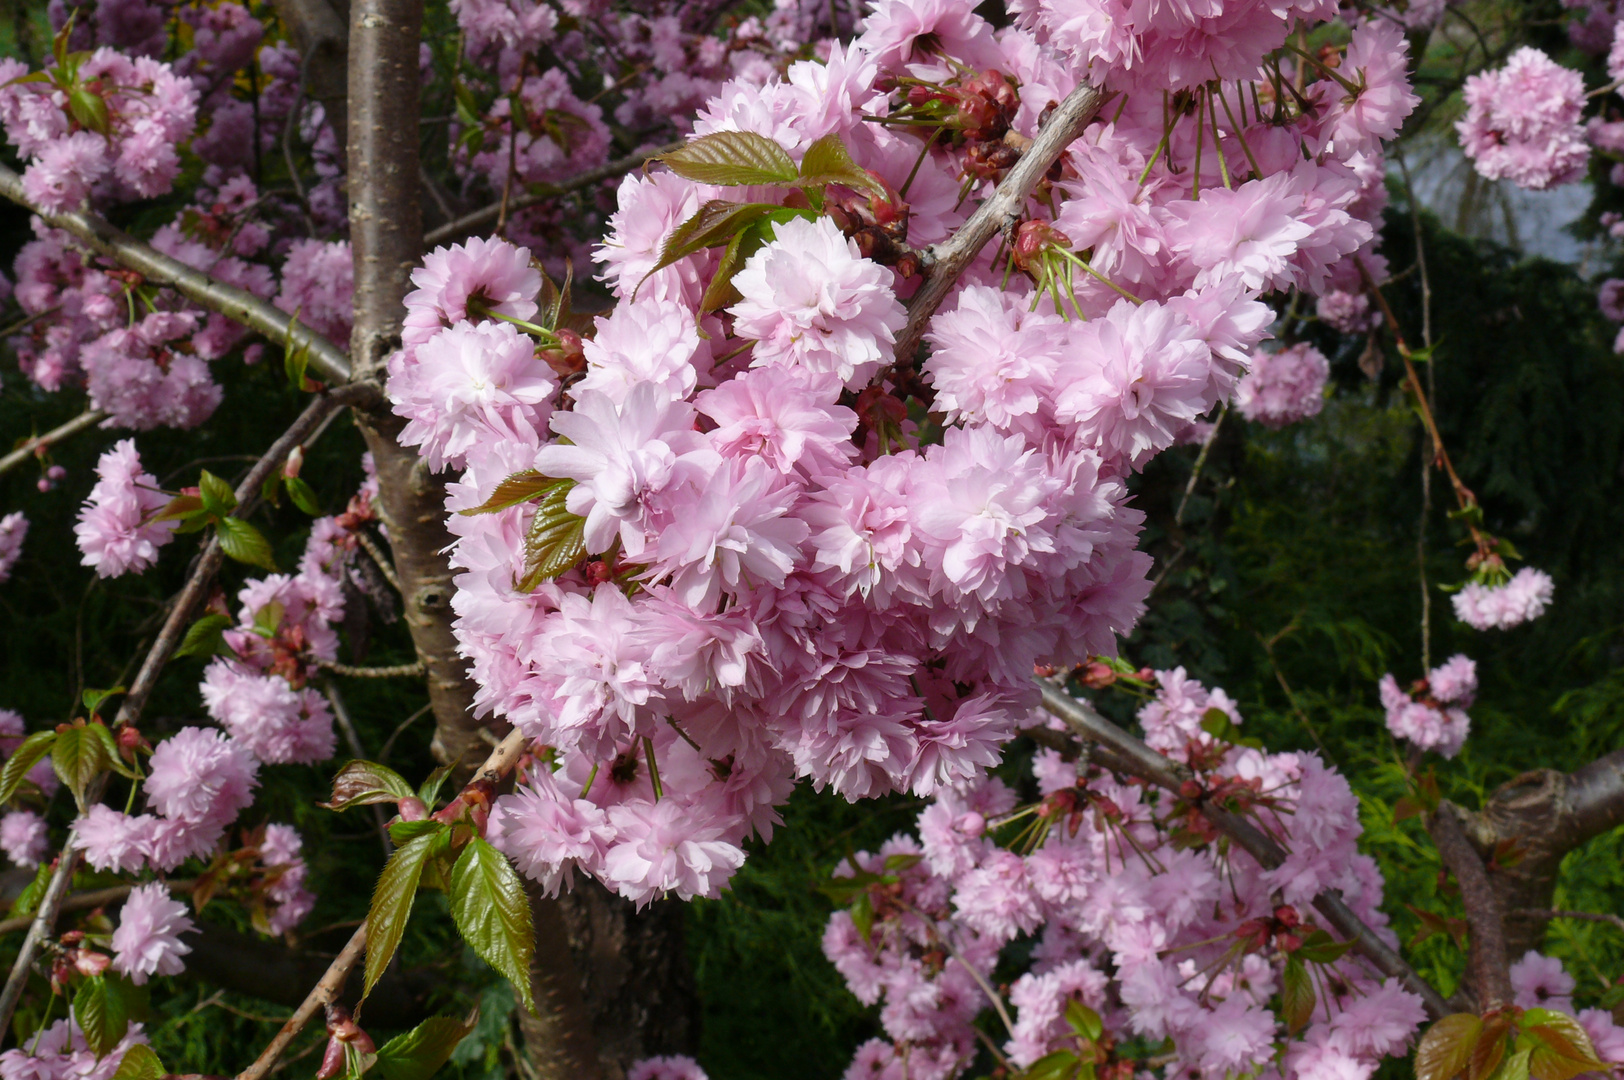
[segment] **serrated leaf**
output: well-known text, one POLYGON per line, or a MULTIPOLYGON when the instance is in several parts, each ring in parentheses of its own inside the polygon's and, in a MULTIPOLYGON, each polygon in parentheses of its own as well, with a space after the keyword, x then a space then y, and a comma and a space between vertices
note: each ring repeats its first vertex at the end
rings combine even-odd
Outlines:
POLYGON ((107 975, 98 975, 87 978, 80 986, 75 994, 72 1005, 73 1016, 82 1031, 88 1047, 98 1059, 110 1052, 126 1034, 130 1020, 127 998, 107 975))
POLYGON ((884 185, 854 161, 838 134, 830 133, 820 138, 808 147, 803 156, 796 185, 802 187, 838 184, 883 200, 890 200, 890 194, 884 185))
POLYGON ((408 920, 424 864, 433 847, 435 835, 431 833, 413 839, 399 847, 390 857, 375 886, 367 919, 367 936, 363 998, 368 994, 384 972, 398 947, 408 920))
POLYGON ((142 778, 124 762, 115 738, 109 728, 102 722, 90 722, 83 729, 89 736, 100 742, 106 761, 106 766, 121 775, 133 780, 142 778))
POLYGON ((210 513, 220 517, 227 515, 236 507, 237 501, 231 486, 224 480, 205 469, 201 473, 199 489, 203 507, 210 513))
POLYGON ((378 1050, 372 1072, 383 1080, 428 1080, 449 1058, 459 1043, 473 1030, 479 1019, 477 1007, 465 1022, 446 1017, 432 1017, 414 1029, 391 1040, 378 1050))
POLYGON ((1287 958, 1283 973, 1281 997, 1281 1014, 1288 1027, 1288 1031, 1293 1034, 1303 1029, 1311 1020, 1316 1000, 1316 995, 1311 978, 1304 963, 1295 954, 1287 958))
POLYGON ((391 768, 369 761, 355 760, 345 765, 334 778, 330 801, 317 804, 326 809, 342 811, 354 806, 399 802, 403 799, 415 797, 415 792, 408 782, 391 768))
POLYGON ((103 702, 110 697, 125 693, 127 689, 121 685, 107 689, 83 689, 81 699, 88 715, 94 716, 103 702))
POLYGON ((109 763, 105 746, 88 728, 75 726, 59 732, 51 751, 53 768, 63 783, 74 795, 81 814, 86 811, 86 790, 95 777, 108 768, 109 763))
POLYGON ((446 824, 428 819, 422 819, 414 821, 400 821, 391 823, 387 828, 391 838, 397 845, 403 845, 420 837, 438 832, 447 828, 446 824))
POLYGON ((31 734, 6 761, 0 772, 0 805, 4 805, 13 798, 19 785, 33 767, 50 752, 58 736, 54 730, 31 734))
POLYGON ((1076 1033, 1092 1042, 1098 1042, 1103 1034, 1103 1023, 1097 1012, 1079 1000, 1073 998, 1068 1002, 1065 1014, 1066 1022, 1076 1033))
POLYGON ((1440 1019, 1424 1035, 1415 1053, 1415 1068, 1416 1080, 1452 1080, 1465 1069, 1483 1027, 1483 1022, 1478 1016, 1468 1013, 1457 1013, 1440 1019))
POLYGON ((233 517, 222 517, 218 523, 218 534, 222 551, 236 561, 275 572, 276 567, 269 542, 255 526, 239 518, 233 517))
POLYGON ((1078 1064, 1078 1056, 1070 1051, 1060 1050, 1049 1054, 1040 1059, 1021 1075, 1022 1080, 1063 1080, 1075 1076, 1078 1064))
POLYGON ((1530 1073, 1531 1050, 1525 1049, 1512 1054, 1503 1064, 1494 1080, 1528 1080, 1530 1073))
POLYGON ((535 516, 527 532, 525 574, 515 587, 522 592, 529 592, 574 566, 585 555, 584 532, 585 519, 569 512, 565 506, 568 494, 575 482, 570 481, 551 488, 537 505, 535 516))
POLYGON ((203 615, 189 627, 181 645, 175 652, 176 657, 199 655, 205 657, 232 653, 223 638, 223 632, 235 624, 230 617, 217 613, 203 615))
POLYGON ((724 200, 711 200, 700 206, 696 212, 676 227, 663 243, 659 259, 643 279, 692 254, 720 245, 735 246, 744 231, 782 208, 774 204, 729 202, 724 200))
POLYGON ((474 837, 464 849, 451 873, 449 896, 452 916, 463 938, 485 960, 512 983, 526 1009, 535 1014, 529 971, 534 944, 530 909, 522 883, 508 860, 483 838, 474 837))
POLYGON ((498 512, 529 501, 545 494, 556 486, 567 482, 544 476, 532 468, 511 474, 499 483, 487 500, 478 507, 458 511, 459 515, 468 516, 498 512))
POLYGON ((725 308, 741 298, 732 282, 747 260, 770 239, 768 219, 753 224, 735 236, 724 251, 701 299, 699 311, 701 315, 725 308))
POLYGON ((110 1080, 164 1080, 169 1072, 149 1045, 138 1043, 130 1047, 125 1053, 117 1069, 110 1080))
POLYGON ((1575 1018, 1562 1013, 1541 1009, 1530 1009, 1523 1014, 1521 1025, 1522 1033, 1535 1044, 1531 1049, 1529 1072, 1538 1080, 1570 1080, 1581 1073, 1605 1069, 1605 1064, 1598 1059, 1587 1033, 1575 1018))
POLYGON ((683 177, 698 182, 725 186, 787 184, 797 180, 798 172, 795 163, 779 144, 764 136, 752 132, 724 131, 698 137, 675 151, 655 158, 683 177))
POLYGON ((450 763, 438 767, 429 775, 418 789, 417 796, 427 808, 433 809, 443 783, 450 774, 455 763, 450 763))
POLYGON ((284 480, 290 498, 296 507, 305 513, 313 517, 320 517, 322 512, 319 503, 313 490, 307 482, 298 477, 291 477, 284 480))

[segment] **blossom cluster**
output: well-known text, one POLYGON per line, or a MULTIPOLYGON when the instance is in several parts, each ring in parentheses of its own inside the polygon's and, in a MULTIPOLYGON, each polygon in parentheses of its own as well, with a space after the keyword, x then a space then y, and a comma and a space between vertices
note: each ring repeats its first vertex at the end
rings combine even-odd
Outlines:
POLYGON ((172 540, 177 521, 156 521, 161 509, 171 501, 152 474, 144 472, 134 441, 126 438, 101 455, 97 467, 98 478, 81 511, 74 531, 84 565, 94 568, 100 578, 118 577, 127 572, 142 573, 156 562, 159 549, 172 540))
POLYGON ((1196 769, 1196 785, 1251 817, 1289 852, 1283 865, 1267 871, 1237 846, 1221 845, 1198 812, 1174 794, 1138 785, 1051 749, 1040 750, 1032 767, 1039 799, 1020 805, 1016 791, 997 778, 937 795, 918 817, 916 838, 905 833, 837 868, 835 881, 855 902, 830 917, 823 949, 861 1002, 878 1003, 885 1036, 858 1049, 847 1080, 902 1077, 942 1080, 964 1074, 978 1051, 974 1020, 987 1008, 1006 1008, 993 979, 1007 980, 1008 1037, 998 1049, 1014 1068, 1028 1068, 1052 1054, 1070 1053, 1108 1075, 1136 1075, 1146 1066, 1129 1055, 1128 1042, 1171 1043, 1166 1075, 1213 1077, 1250 1073, 1299 1080, 1368 1078, 1382 1058, 1403 1053, 1424 1017, 1421 1000, 1315 930, 1311 902, 1321 890, 1335 887, 1382 940, 1397 943, 1381 911, 1382 879, 1373 861, 1357 852, 1358 802, 1344 778, 1313 754, 1271 754, 1217 740, 1189 721, 1211 707, 1240 722, 1232 701, 1177 672, 1156 672, 1157 692, 1139 715, 1153 746, 1196 769), (1286 983, 1307 979, 1320 990, 1314 1007, 1294 1014, 1280 996, 1286 983), (1012 980, 1004 969, 1016 941, 1031 943, 1012 980))
POLYGON ((1239 382, 1234 399, 1236 408, 1246 419, 1276 430, 1319 414, 1324 404, 1324 390, 1329 377, 1329 361, 1319 350, 1304 342, 1271 353, 1260 350, 1253 353, 1246 375, 1239 382))
POLYGON ((414 275, 401 352, 390 361, 389 396, 428 463, 462 472, 450 486, 459 644, 471 663, 480 713, 501 715, 550 749, 491 816, 494 841, 550 889, 582 868, 630 898, 716 895, 799 776, 854 799, 905 789, 923 795, 977 779, 1034 704, 1033 665, 1082 663, 1135 624, 1150 586, 1125 479, 1230 396, 1273 317, 1258 296, 1274 289, 1360 292, 1363 274, 1385 275, 1372 223, 1382 206, 1381 147, 1412 107, 1399 30, 1380 21, 1356 25, 1342 68, 1360 77, 1355 94, 1330 79, 1308 82, 1304 102, 1277 98, 1261 66, 1287 24, 1270 8, 1246 8, 1221 24, 1119 25, 1116 52, 1086 52, 1057 9, 1030 4, 1019 27, 996 32, 966 4, 891 0, 870 12, 860 38, 762 83, 741 78, 724 85, 693 126, 697 147, 748 135, 794 166, 816 147, 848 155, 856 172, 826 185, 821 214, 782 185, 733 186, 690 179, 679 166, 622 181, 608 239, 593 253, 617 302, 583 341, 547 321, 529 251, 498 240, 436 250, 414 275), (1042 113, 1086 78, 1128 90, 1065 154, 1010 258, 985 250, 924 329, 929 353, 916 374, 893 364, 917 267, 898 247, 944 240, 968 216, 963 191, 988 194, 1012 159, 1000 149, 1037 135, 1042 113), (720 267, 715 249, 661 258, 679 224, 748 201, 773 215, 730 270, 729 299, 706 301, 720 267), (1195 116, 1168 114, 1141 55, 1201 74, 1195 116))
POLYGON ((1539 190, 1576 181, 1584 176, 1591 152, 1580 120, 1585 102, 1584 79, 1579 72, 1558 65, 1544 53, 1530 46, 1515 51, 1502 69, 1470 75, 1463 90, 1468 112, 1456 125, 1463 149, 1481 175, 1491 180, 1508 179, 1519 186, 1539 190))
POLYGON ((1554 582, 1548 573, 1531 567, 1525 567, 1499 585, 1470 580, 1451 598, 1456 617, 1478 630, 1507 629, 1540 617, 1552 601, 1554 594, 1554 582))
POLYGON ((1432 750, 1449 759, 1458 753, 1470 730, 1470 720, 1465 710, 1470 707, 1477 691, 1476 662, 1458 653, 1405 692, 1392 674, 1385 674, 1379 682, 1379 696, 1386 715, 1386 728, 1396 738, 1404 740, 1420 750, 1432 750))

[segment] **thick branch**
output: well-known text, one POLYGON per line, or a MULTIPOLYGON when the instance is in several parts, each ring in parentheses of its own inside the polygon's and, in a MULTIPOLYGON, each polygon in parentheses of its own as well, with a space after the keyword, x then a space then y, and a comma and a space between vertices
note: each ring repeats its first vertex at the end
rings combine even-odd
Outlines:
POLYGON ((13 451, 0 458, 0 476, 34 457, 39 450, 47 448, 99 423, 108 415, 100 410, 90 409, 50 431, 30 439, 13 451))
POLYGON ((1459 885, 1469 929, 1468 976, 1462 987, 1474 1008, 1470 1011, 1483 1012, 1510 1003, 1513 997, 1510 979, 1502 909, 1483 860, 1468 838, 1461 824, 1462 811, 1452 803, 1445 802, 1427 819, 1427 827, 1443 863, 1459 885))
POLYGON ((1037 136, 995 190, 948 240, 929 249, 924 282, 909 304, 908 320, 895 344, 895 362, 899 367, 910 364, 930 319, 964 271, 994 236, 1013 227, 1025 213, 1027 202, 1037 184, 1096 115, 1106 96, 1102 90, 1083 84, 1071 92, 1050 115, 1037 136))
POLYGON ((77 211, 58 214, 43 213, 27 201, 19 174, 0 164, 0 194, 33 212, 53 227, 64 230, 97 253, 143 275, 147 281, 171 287, 190 300, 210 310, 218 312, 284 346, 308 348, 311 367, 329 382, 344 382, 350 378, 349 364, 341 350, 313 329, 248 291, 227 285, 135 239, 91 212, 77 211))
POLYGON ((1610 753, 1568 775, 1565 782, 1566 797, 1564 841, 1575 847, 1624 823, 1624 747, 1610 753))
MULTIPOLYGON (((1176 793, 1192 775, 1185 767, 1153 751, 1141 741, 1104 718, 1086 704, 1045 683, 1041 685, 1045 709, 1064 720, 1081 737, 1113 752, 1119 762, 1112 767, 1176 793)), ((1421 996, 1433 1018, 1439 1018, 1451 1011, 1441 995, 1355 915, 1336 890, 1328 890, 1315 898, 1314 906, 1332 927, 1355 944, 1359 952, 1384 974, 1399 979, 1407 989, 1421 996)), ((1205 817, 1268 870, 1279 866, 1287 856, 1277 843, 1245 818, 1204 803, 1199 807, 1205 817)))
MULTIPOLYGON (((507 208, 510 213, 643 167, 652 158, 681 148, 685 144, 678 142, 647 152, 640 151, 589 170, 557 183, 532 185, 531 190, 510 199, 507 208)), ((474 234, 483 227, 497 221, 502 211, 502 203, 496 202, 457 218, 429 232, 424 238, 424 248, 460 240, 474 234)))

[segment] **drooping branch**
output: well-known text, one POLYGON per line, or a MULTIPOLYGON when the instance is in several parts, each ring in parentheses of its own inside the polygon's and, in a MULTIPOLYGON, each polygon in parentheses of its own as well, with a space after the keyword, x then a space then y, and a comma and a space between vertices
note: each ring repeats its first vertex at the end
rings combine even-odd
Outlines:
POLYGON ((214 312, 218 312, 284 346, 307 349, 311 369, 330 382, 346 382, 350 376, 350 365, 340 349, 312 328, 248 291, 226 284, 167 255, 125 233, 94 213, 79 211, 56 214, 43 212, 28 201, 19 174, 0 164, 0 194, 36 214, 50 226, 64 230, 98 254, 142 275, 147 281, 173 288, 186 298, 214 312))
POLYGON ((1039 133, 994 191, 949 239, 930 248, 924 264, 925 281, 909 303, 907 321, 895 344, 895 363, 900 367, 910 364, 932 315, 949 293, 958 278, 994 236, 1012 228, 1024 214, 1028 200, 1040 180, 1093 119, 1106 98, 1105 91, 1085 84, 1072 91, 1049 116, 1039 133))
POLYGON ((0 476, 35 456, 38 451, 49 447, 101 422, 108 415, 101 410, 91 409, 82 413, 52 430, 28 440, 0 459, 0 476))
MULTIPOLYGON (((648 151, 640 151, 591 169, 557 183, 532 185, 531 190, 510 199, 507 208, 510 214, 564 194, 585 188, 602 181, 614 178, 642 167, 654 157, 680 149, 683 143, 677 142, 648 151)), ((458 241, 497 221, 502 211, 502 203, 495 202, 457 218, 427 233, 422 240, 425 248, 458 241)))
MULTIPOLYGON (((1050 684, 1041 683, 1044 707, 1067 723, 1079 737, 1113 753, 1115 760, 1111 768, 1140 778, 1175 793, 1194 776, 1188 769, 1149 748, 1146 744, 1097 713, 1085 703, 1062 692, 1050 684)), ((1405 987, 1422 998, 1430 1014, 1437 1019, 1451 1011, 1442 996, 1352 911, 1336 890, 1327 890, 1314 899, 1314 906, 1332 927, 1355 944, 1357 950, 1383 974, 1399 979, 1405 987)), ((1270 837, 1245 818, 1203 801, 1198 805, 1204 817, 1268 870, 1280 866, 1287 853, 1270 837)))

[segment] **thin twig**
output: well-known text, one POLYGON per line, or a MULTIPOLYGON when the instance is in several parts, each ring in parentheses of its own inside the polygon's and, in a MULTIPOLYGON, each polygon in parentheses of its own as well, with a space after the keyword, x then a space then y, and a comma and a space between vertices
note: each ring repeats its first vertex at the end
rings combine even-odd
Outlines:
POLYGON ((431 703, 421 707, 400 724, 391 734, 380 749, 378 759, 379 763, 386 763, 390 752, 399 736, 407 730, 412 724, 430 711, 433 707, 431 703))
POLYGON ((1529 916, 1547 920, 1556 919, 1572 919, 1610 924, 1624 931, 1624 917, 1614 914, 1559 910, 1529 909, 1515 909, 1510 914, 1529 916))
MULTIPOLYGON (((316 659, 314 662, 316 667, 347 677, 370 678, 416 677, 424 675, 424 665, 419 661, 400 665, 380 667, 359 667, 347 665, 334 661, 316 659)), ((356 756, 362 756, 358 750, 356 756)))
POLYGON ((95 425, 107 417, 103 410, 92 409, 84 412, 54 429, 28 440, 0 459, 0 476, 33 457, 41 449, 51 446, 95 425))
MULTIPOLYGON (((1115 752, 1117 763, 1107 767, 1137 777, 1176 793, 1194 775, 1185 767, 1160 754, 1092 709, 1087 703, 1070 696, 1047 682, 1039 681, 1045 709, 1064 720, 1079 735, 1115 752)), ((1421 997, 1435 1020, 1452 1011, 1443 997, 1402 958, 1355 915, 1336 890, 1326 890, 1315 898, 1314 907, 1382 973, 1395 978, 1421 997)), ((1271 838, 1247 819, 1204 801, 1199 806, 1204 816, 1267 870, 1283 864, 1287 853, 1271 838)))
POLYGON ((1217 438, 1223 421, 1227 413, 1228 403, 1224 402, 1220 410, 1203 442, 1177 509, 1174 520, 1174 525, 1182 525, 1187 506, 1193 494, 1211 449, 1217 438))
MULTIPOLYGON (((123 900, 135 886, 130 883, 68 895, 58 911, 65 912, 92 909, 123 900)), ((0 935, 28 927, 32 921, 33 916, 19 916, 0 920, 0 935)), ((190 879, 164 881, 165 888, 172 893, 189 893, 195 886, 195 881, 190 879)))
MULTIPOLYGON (((512 213, 544 201, 638 169, 655 157, 681 148, 685 143, 678 142, 647 152, 638 152, 605 164, 554 184, 534 184, 531 191, 518 195, 511 200, 508 210, 512 213)), ((459 240, 472 234, 483 226, 498 219, 503 210, 499 201, 471 212, 428 232, 424 238, 424 247, 430 247, 459 240)))
POLYGON ((355 534, 359 542, 385 579, 398 593, 402 593, 401 585, 391 560, 387 558, 369 534, 363 529, 358 529, 355 534))
POLYGON ((991 194, 949 240, 932 247, 924 264, 925 281, 909 304, 908 319, 894 346, 895 365, 902 367, 910 365, 930 319, 964 271, 993 237, 1015 226, 1025 212, 1028 199, 1038 183, 1095 116, 1105 99, 1105 92, 1086 83, 1073 90, 1050 115, 1034 141, 991 194))

